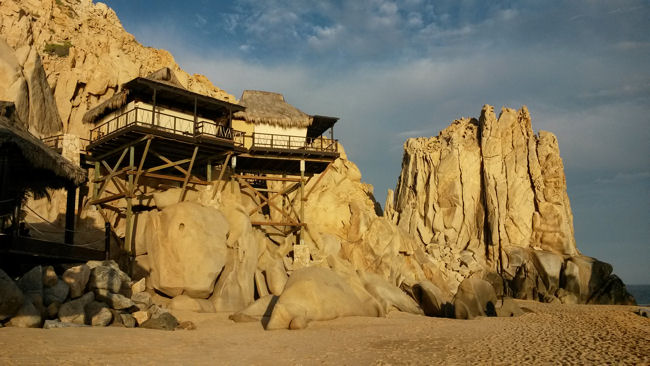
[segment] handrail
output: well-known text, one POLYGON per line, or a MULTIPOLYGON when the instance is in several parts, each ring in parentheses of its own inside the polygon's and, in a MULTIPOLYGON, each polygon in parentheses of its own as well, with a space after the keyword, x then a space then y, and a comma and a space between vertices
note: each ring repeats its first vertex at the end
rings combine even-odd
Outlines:
MULTIPOLYGON (((56 150, 62 148, 63 139, 65 134, 58 134, 42 138, 41 141, 48 147, 56 150)), ((79 137, 81 144, 81 150, 84 151, 91 140, 85 138, 79 137)))
POLYGON ((154 112, 149 109, 144 109, 136 106, 132 109, 121 114, 113 118, 90 130, 90 141, 94 142, 109 135, 131 126, 140 126, 153 128, 179 135, 194 137, 204 136, 215 137, 233 141, 233 129, 229 127, 221 125, 211 121, 201 120, 197 121, 161 112, 154 112))
POLYGON ((202 137, 218 138, 230 141, 236 146, 245 146, 245 139, 252 138, 251 147, 279 149, 284 150, 299 150, 338 153, 338 140, 330 139, 320 136, 315 138, 303 136, 260 133, 253 133, 249 136, 242 131, 236 130, 213 121, 203 120, 196 121, 160 112, 154 112, 150 109, 145 109, 137 106, 132 109, 122 113, 90 130, 90 137, 89 142, 97 141, 131 126, 140 126, 157 129, 163 131, 195 138, 202 137))
POLYGON ((305 150, 325 152, 338 152, 338 141, 325 138, 322 135, 316 138, 303 136, 287 135, 260 133, 252 133, 252 147, 265 148, 292 150, 305 150))

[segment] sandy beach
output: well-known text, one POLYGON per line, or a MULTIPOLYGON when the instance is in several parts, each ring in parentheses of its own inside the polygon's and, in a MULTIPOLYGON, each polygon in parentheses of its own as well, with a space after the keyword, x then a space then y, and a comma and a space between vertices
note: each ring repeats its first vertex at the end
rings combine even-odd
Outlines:
POLYGON ((354 317, 311 323, 307 329, 299 331, 264 331, 260 323, 233 324, 225 315, 186 313, 174 313, 182 320, 192 320, 197 326, 196 330, 159 331, 144 329, 104 328, 30 329, 0 328, 0 365, 58 364, 72 365, 103 364, 139 364, 143 365, 180 364, 204 365, 211 364, 254 364, 261 365, 280 364, 385 365, 408 364, 650 364, 650 320, 632 312, 638 307, 628 306, 556 305, 519 301, 528 313, 516 318, 482 318, 471 321, 422 317, 393 311, 387 318, 354 317))

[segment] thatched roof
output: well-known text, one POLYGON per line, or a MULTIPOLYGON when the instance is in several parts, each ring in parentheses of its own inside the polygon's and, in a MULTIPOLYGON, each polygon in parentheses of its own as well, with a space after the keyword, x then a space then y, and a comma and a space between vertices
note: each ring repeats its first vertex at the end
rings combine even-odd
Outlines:
MULTIPOLYGON (((125 105, 128 101, 129 90, 124 88, 113 96, 85 113, 82 119, 83 123, 92 123, 100 117, 120 108, 125 105)), ((152 80, 175 87, 175 88, 186 89, 181 83, 170 68, 164 67, 148 75, 146 79, 152 80)))
POLYGON ((239 104, 247 108, 246 110, 234 113, 235 117, 243 119, 248 122, 256 124, 266 124, 285 127, 307 127, 311 125, 312 121, 312 117, 289 104, 285 101, 282 94, 263 91, 245 90, 242 95, 239 104))
POLYGON ((179 81, 175 74, 169 67, 164 67, 148 75, 146 78, 152 80, 156 81, 176 87, 182 89, 186 89, 184 85, 179 81))
MULTIPOLYGON (((5 153, 11 150, 16 151, 24 160, 24 164, 29 165, 21 167, 21 171, 42 171, 44 176, 36 177, 40 181, 31 182, 35 185, 56 188, 61 188, 70 184, 78 186, 86 182, 87 178, 86 172, 51 149, 25 129, 17 119, 13 103, 0 101, 0 149, 5 153)), ((12 181, 20 181, 20 177, 11 176, 12 181)), ((12 161, 11 163, 17 164, 20 162, 12 161)))
POLYGON ((104 115, 120 108, 127 103, 127 99, 129 92, 128 90, 122 90, 114 95, 110 98, 91 109, 85 113, 82 119, 83 123, 92 123, 98 118, 104 115))

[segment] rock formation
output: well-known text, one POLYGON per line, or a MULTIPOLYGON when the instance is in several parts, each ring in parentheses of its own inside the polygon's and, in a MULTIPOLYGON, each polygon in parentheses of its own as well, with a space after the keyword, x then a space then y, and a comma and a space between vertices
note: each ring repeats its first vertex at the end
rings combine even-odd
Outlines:
MULTIPOLYGON (((277 219, 276 210, 249 212, 261 203, 254 194, 233 181, 222 186, 198 187, 186 195, 186 202, 177 203, 178 188, 152 187, 153 200, 140 205, 136 220, 133 281, 113 262, 97 262, 67 269, 61 279, 54 273, 40 285, 26 286, 33 275, 25 277, 23 290, 0 271, 0 290, 8 296, 0 298, 0 320, 19 326, 41 325, 43 318, 57 318, 64 323, 46 321, 44 326, 123 324, 171 330, 179 324, 161 308, 232 313, 235 321, 263 320, 269 329, 306 327, 309 321, 352 315, 382 316, 393 310, 429 315, 468 318, 486 315, 519 313, 507 299, 499 309, 496 299, 506 296, 562 302, 621 303, 633 302, 608 264, 580 255, 575 244, 571 212, 557 140, 551 133, 533 134, 528 112, 505 109, 497 120, 491 107, 485 107, 479 119, 459 119, 435 138, 410 139, 406 142, 403 169, 395 195, 390 191, 384 214, 373 196, 372 186, 361 182, 361 173, 339 145, 340 156, 325 173, 308 180, 304 205, 306 227, 300 237, 305 245, 294 245, 295 236, 273 228, 253 227, 250 221, 277 219)), ((82 123, 82 115, 91 107, 111 97, 122 83, 165 66, 172 68, 183 85, 193 91, 232 102, 235 98, 212 85, 204 76, 183 73, 168 52, 144 47, 122 28, 113 10, 88 0, 8 0, 0 3, 0 51, 0 80, 12 85, 7 95, 23 107, 30 128, 40 134, 60 131, 85 138, 90 127, 82 123), (41 115, 53 116, 38 122, 41 115)), ((65 197, 57 192, 48 199, 29 203, 49 221, 61 220, 65 197)), ((91 209, 80 213, 81 225, 103 229, 103 219, 91 209)), ((124 236, 124 221, 117 216, 108 218, 123 223, 115 227, 115 236, 124 236)), ((287 202, 275 202, 279 205, 299 205, 295 191, 287 202)))
POLYGON ((573 218, 566 190, 566 179, 556 136, 549 132, 533 133, 530 114, 525 106, 518 111, 504 107, 497 120, 492 106, 485 105, 479 119, 467 118, 456 120, 436 137, 406 140, 402 169, 395 194, 389 191, 385 215, 400 228, 417 236, 418 242, 439 263, 444 263, 443 272, 447 273, 450 288, 455 289, 463 279, 478 276, 490 280, 501 294, 524 298, 551 301, 559 298, 562 302, 625 303, 631 300, 620 280, 611 274, 612 268, 607 264, 581 255, 576 246, 573 230, 573 218), (614 286, 616 295, 601 295, 603 287, 614 286))
MULTIPOLYGON (((188 74, 180 69, 169 52, 142 46, 133 36, 124 30, 114 11, 102 3, 89 0, 5 0, 0 5, 0 36, 13 50, 20 50, 19 64, 24 66, 27 83, 39 76, 31 70, 38 70, 39 54, 50 86, 53 91, 62 124, 62 132, 75 134, 87 138, 89 128, 82 123, 82 117, 87 110, 112 96, 121 84, 138 76, 144 76, 163 67, 170 67, 184 86, 190 90, 224 100, 235 101, 234 97, 213 85, 205 76, 188 74)), ((34 100, 34 96, 29 88, 29 99, 34 100)))

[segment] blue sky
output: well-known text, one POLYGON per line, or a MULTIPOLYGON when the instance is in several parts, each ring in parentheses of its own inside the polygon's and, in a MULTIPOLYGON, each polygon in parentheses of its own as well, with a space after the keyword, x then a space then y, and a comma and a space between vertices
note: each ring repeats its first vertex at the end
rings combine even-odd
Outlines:
POLYGON ((478 115, 483 104, 518 108, 525 103, 531 112, 534 130, 549 130, 558 135, 573 211, 578 248, 585 254, 610 262, 626 283, 650 283, 650 1, 432 1, 428 0, 314 1, 170 1, 107 0, 125 26, 143 45, 170 50, 185 71, 207 75, 214 84, 239 97, 245 88, 282 92, 290 103, 308 113, 338 116, 341 120, 335 129, 351 160, 359 165, 365 181, 374 185, 376 198, 383 204, 387 189, 395 186, 400 171, 403 141, 408 137, 436 135, 456 118, 478 115))

